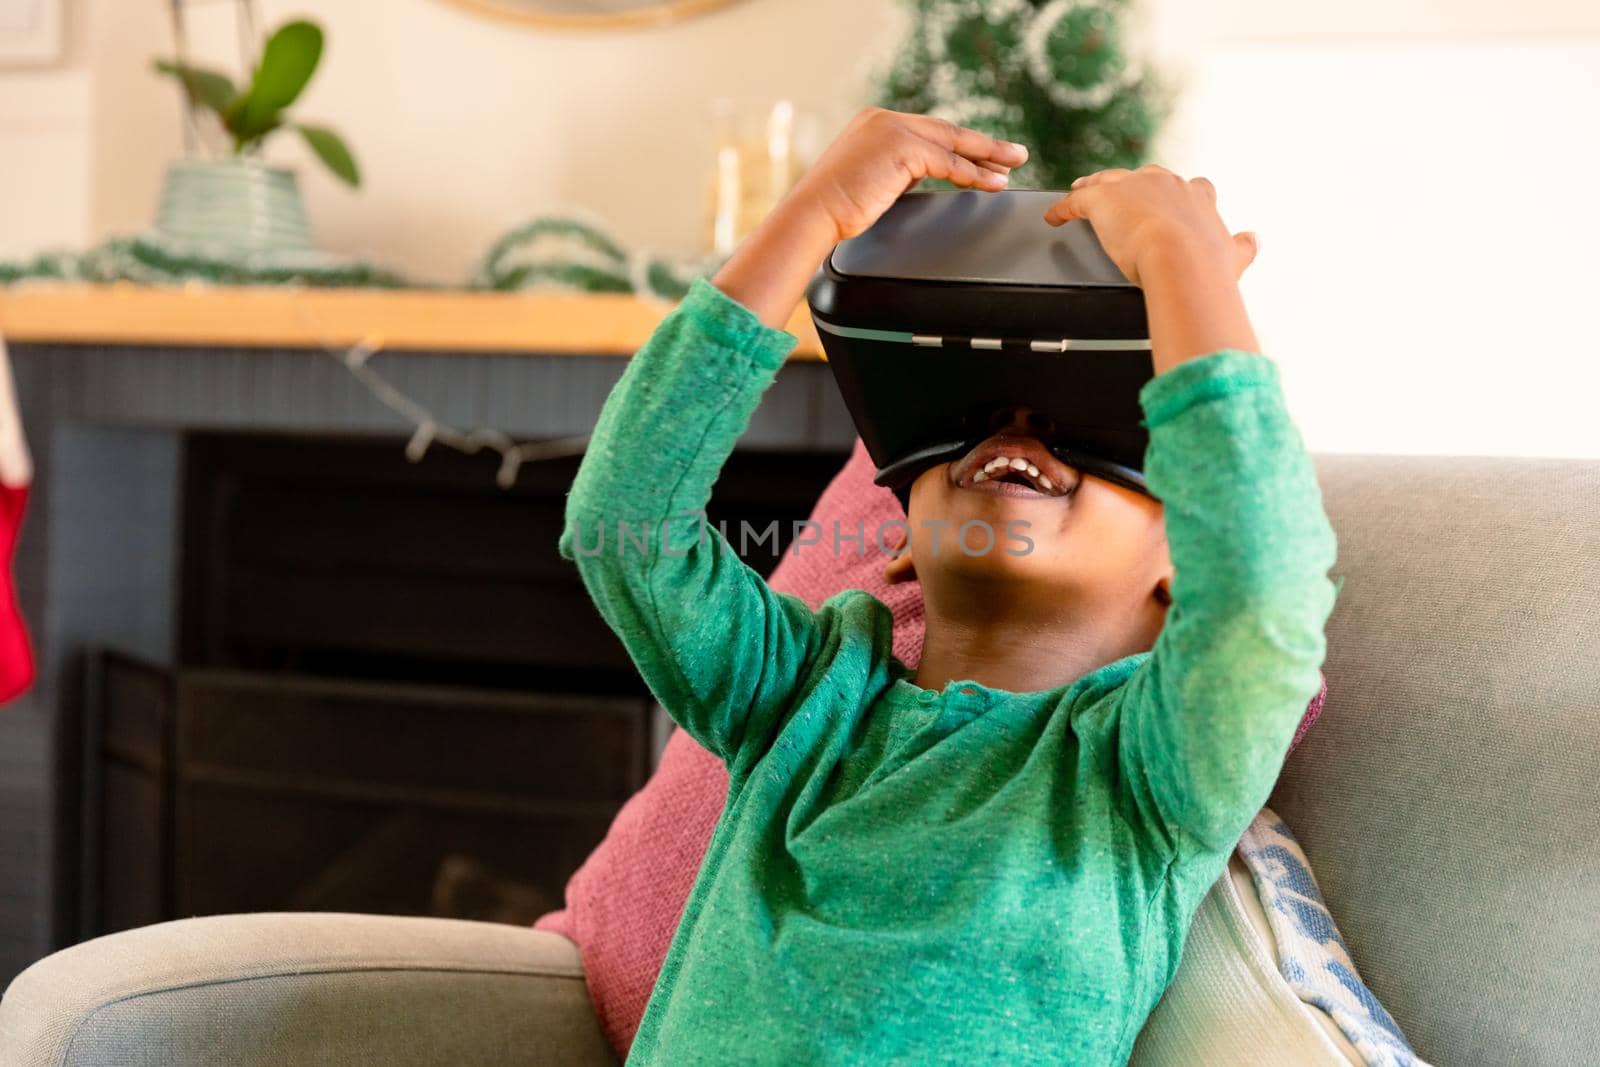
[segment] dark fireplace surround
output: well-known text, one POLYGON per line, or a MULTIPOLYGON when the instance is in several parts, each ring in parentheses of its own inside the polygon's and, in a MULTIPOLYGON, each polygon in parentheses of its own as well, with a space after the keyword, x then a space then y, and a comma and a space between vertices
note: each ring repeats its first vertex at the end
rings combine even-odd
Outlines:
MULTIPOLYGON (((169 918, 247 910, 373 911, 523 922, 560 903, 560 889, 652 767, 668 725, 556 545, 577 456, 527 464, 510 490, 495 486, 498 458, 433 449, 417 464, 405 459, 407 430, 324 356, 303 352, 17 345, 12 357, 39 476, 18 563, 19 591, 41 652, 41 684, 0 717, 0 745, 17 754, 3 773, 39 789, 0 791, 0 857, 11 861, 0 885, 0 980, 49 950, 95 935, 169 918)), ((379 356, 373 365, 455 425, 494 426, 526 440, 586 433, 625 360, 613 357, 466 356, 440 353, 379 356)), ((824 364, 786 366, 730 462, 707 511, 711 522, 791 531, 841 464, 853 436, 824 364)), ((746 559, 766 574, 782 547, 759 542, 746 559)))
MULTIPOLYGON (((271 910, 379 912, 528 923, 559 904, 565 880, 600 839, 619 805, 643 784, 664 728, 623 648, 589 603, 576 569, 555 551, 577 458, 528 465, 510 490, 495 487, 493 462, 439 451, 415 466, 405 461, 402 442, 203 433, 184 436, 178 662, 166 669, 111 651, 89 657, 84 806, 86 935, 192 915, 271 910)), ((747 561, 767 574, 841 459, 834 453, 742 452, 731 458, 707 512, 711 522, 778 529, 782 542, 763 544, 747 561)))

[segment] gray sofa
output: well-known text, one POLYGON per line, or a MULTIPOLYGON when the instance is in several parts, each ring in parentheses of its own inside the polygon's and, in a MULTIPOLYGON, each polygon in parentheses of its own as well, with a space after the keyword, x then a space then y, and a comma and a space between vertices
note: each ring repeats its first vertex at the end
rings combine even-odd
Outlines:
MULTIPOLYGON (((1593 793, 1600 776, 1600 461, 1323 455, 1316 462, 1341 549, 1335 573, 1347 579, 1330 624, 1326 713, 1290 760, 1270 803, 1297 833, 1364 978, 1423 1057, 1438 1065, 1560 1065, 1600 1063, 1600 1014, 1591 1009, 1600 981, 1600 820, 1593 793)), ((252 915, 185 920, 98 939, 48 957, 16 979, 0 1005, 0 1064, 10 1067, 57 1065, 424 1065, 599 1064, 613 1062, 588 1004, 578 951, 558 936, 516 928, 438 920, 324 915, 252 915)))

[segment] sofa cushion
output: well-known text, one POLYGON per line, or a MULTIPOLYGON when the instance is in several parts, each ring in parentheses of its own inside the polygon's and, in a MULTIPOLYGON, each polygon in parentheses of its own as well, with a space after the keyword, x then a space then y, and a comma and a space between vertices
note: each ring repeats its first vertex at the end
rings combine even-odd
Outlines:
POLYGON ((1423 1067, 1391 1018, 1362 983, 1323 902, 1311 870, 1287 826, 1267 807, 1250 824, 1226 869, 1199 906, 1187 936, 1179 970, 1139 1034, 1129 1067, 1186 1067, 1215 1064, 1243 1067, 1423 1067))
POLYGON ((273 1064, 318 1067, 381 1064, 411 1067, 517 1067, 531 1063, 600 1067, 616 1062, 589 1008, 576 947, 558 937, 508 925, 428 918, 328 913, 257 913, 194 918, 146 926, 77 944, 38 961, 11 984, 0 1004, 0 1064, 13 1067, 230 1067, 273 1064))
POLYGON ((1330 709, 1290 759, 1268 804, 1292 826, 1363 977, 1424 1058, 1446 1064, 1568 1064, 1596 1062, 1600 1021, 1592 1003, 1600 969, 1600 817, 1594 799, 1600 756, 1600 460, 1324 454, 1316 459, 1325 502, 1340 545, 1335 573, 1346 579, 1327 627, 1330 709))

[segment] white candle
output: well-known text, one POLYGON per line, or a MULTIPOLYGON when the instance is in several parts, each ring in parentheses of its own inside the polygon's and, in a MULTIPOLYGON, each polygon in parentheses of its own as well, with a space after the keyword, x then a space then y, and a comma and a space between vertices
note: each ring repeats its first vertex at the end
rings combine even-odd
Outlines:
POLYGON ((731 254, 737 244, 737 226, 741 196, 739 152, 736 144, 724 144, 718 149, 717 162, 718 166, 716 207, 713 236, 714 250, 719 255, 731 254))

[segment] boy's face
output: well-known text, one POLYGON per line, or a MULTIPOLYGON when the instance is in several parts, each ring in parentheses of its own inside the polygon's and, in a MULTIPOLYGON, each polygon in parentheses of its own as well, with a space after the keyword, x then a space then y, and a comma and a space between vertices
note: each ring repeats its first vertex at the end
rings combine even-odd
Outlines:
POLYGON ((1041 427, 1025 408, 998 420, 999 430, 963 457, 925 470, 912 484, 909 506, 910 552, 891 563, 885 572, 890 581, 919 579, 927 600, 936 601, 947 611, 1011 614, 1023 619, 1089 612, 1142 650, 1153 644, 1170 597, 1171 570, 1161 504, 1148 496, 1079 471, 1051 455, 1038 435, 1041 427))

